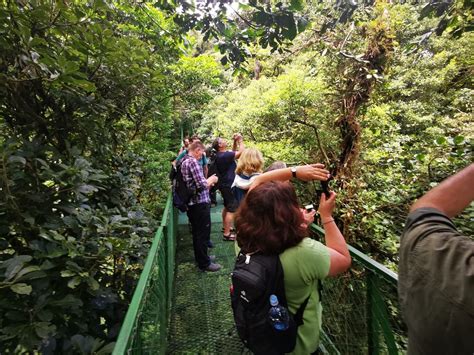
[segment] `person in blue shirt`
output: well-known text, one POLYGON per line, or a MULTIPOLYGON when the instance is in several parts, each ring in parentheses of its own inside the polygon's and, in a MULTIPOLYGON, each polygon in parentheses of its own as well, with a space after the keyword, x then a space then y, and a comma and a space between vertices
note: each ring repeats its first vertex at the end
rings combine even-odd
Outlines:
MULTIPOLYGON (((202 156, 198 161, 198 162, 202 169, 205 177, 207 178, 208 174, 208 160, 206 156, 205 152, 203 152, 202 156)), ((174 163, 175 164, 182 159, 188 154, 188 150, 186 146, 184 146, 180 151, 174 163)), ((188 145, 191 144, 196 141, 200 141, 200 139, 196 136, 192 136, 188 141, 188 145)))
POLYGON ((190 138, 187 136, 183 138, 183 144, 179 151, 178 156, 182 154, 180 153, 184 152, 182 151, 188 148, 190 143, 190 138))

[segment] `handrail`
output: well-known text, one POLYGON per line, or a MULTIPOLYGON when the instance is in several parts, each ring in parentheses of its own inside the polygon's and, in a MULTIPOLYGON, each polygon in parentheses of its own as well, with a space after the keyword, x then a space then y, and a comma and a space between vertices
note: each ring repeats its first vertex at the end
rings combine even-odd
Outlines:
MULTIPOLYGON (((348 245, 349 252, 356 263, 368 271, 365 275, 366 299, 366 308, 367 350, 370 355, 381 353, 381 340, 384 339, 384 352, 392 355, 396 355, 401 348, 397 344, 394 329, 391 322, 389 314, 389 301, 385 299, 382 294, 380 281, 384 280, 391 289, 396 291, 398 280, 398 275, 352 246, 348 245)), ((314 224, 310 225, 311 230, 320 236, 324 236, 324 229, 314 224)), ((327 337, 328 343, 331 343, 330 338, 327 337)))
MULTIPOLYGON (((391 283, 396 286, 398 282, 398 275, 394 272, 365 254, 351 245, 348 245, 348 248, 351 255, 367 268, 372 271, 381 276, 391 283)), ((324 230, 319 226, 315 224, 311 224, 311 229, 319 235, 324 236, 324 230)))
POLYGON ((149 252, 143 269, 136 287, 134 291, 132 299, 128 309, 113 351, 113 355, 120 355, 125 354, 130 342, 131 342, 134 329, 139 318, 139 311, 150 277, 156 254, 164 236, 164 229, 171 219, 169 215, 172 210, 172 198, 171 193, 168 196, 165 208, 160 225, 156 232, 149 252))

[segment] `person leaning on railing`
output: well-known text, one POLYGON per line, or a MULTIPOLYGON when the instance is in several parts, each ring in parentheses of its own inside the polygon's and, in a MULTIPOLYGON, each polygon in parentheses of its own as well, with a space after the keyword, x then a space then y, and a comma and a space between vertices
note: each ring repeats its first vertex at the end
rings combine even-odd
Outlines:
POLYGON ((329 174, 322 164, 315 164, 271 171, 257 177, 238 210, 236 216, 237 242, 244 253, 279 254, 284 273, 284 284, 289 310, 294 314, 301 304, 310 296, 303 315, 304 324, 298 327, 297 342, 293 354, 310 354, 318 350, 321 325, 321 307, 318 290, 320 280, 330 276, 335 276, 345 271, 350 267, 351 259, 347 245, 332 216, 335 205, 336 194, 332 191, 328 200, 322 194, 319 210, 325 232, 325 245, 308 237, 308 224, 313 222, 315 213, 300 209, 294 188, 289 182, 281 182, 293 178, 305 181, 316 180, 327 180, 329 174))
POLYGON ((408 354, 474 354, 474 241, 457 230, 451 219, 472 203, 474 199, 474 163, 463 170, 447 179, 431 190, 412 205, 401 240, 400 251, 398 292, 403 317, 408 327, 408 354))

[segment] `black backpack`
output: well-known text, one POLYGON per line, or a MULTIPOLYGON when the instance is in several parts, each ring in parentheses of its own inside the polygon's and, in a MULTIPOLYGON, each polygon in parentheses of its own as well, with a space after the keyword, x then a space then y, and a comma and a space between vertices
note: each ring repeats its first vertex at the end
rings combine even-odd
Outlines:
POLYGON ((188 159, 187 155, 175 164, 176 166, 173 173, 173 185, 172 189, 173 195, 173 205, 182 212, 186 212, 188 209, 188 204, 190 200, 198 191, 194 188, 189 188, 185 182, 182 173, 181 168, 184 161, 188 159))
POLYGON ((293 351, 296 343, 298 325, 303 324, 303 314, 309 300, 309 296, 300 306, 295 315, 290 312, 290 325, 286 331, 278 331, 274 329, 269 320, 268 312, 270 308, 269 297, 274 293, 278 298, 280 305, 287 307, 287 302, 285 294, 283 269, 278 255, 263 255, 259 254, 247 255, 239 252, 232 275, 231 302, 238 335, 246 347, 256 354, 281 354, 293 351))

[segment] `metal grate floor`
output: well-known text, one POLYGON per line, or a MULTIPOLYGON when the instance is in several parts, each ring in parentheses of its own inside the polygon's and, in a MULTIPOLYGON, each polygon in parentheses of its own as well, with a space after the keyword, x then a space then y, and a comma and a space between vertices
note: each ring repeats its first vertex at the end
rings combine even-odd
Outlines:
POLYGON ((174 290, 167 349, 167 354, 242 354, 243 346, 235 331, 229 296, 230 275, 235 259, 234 243, 223 241, 221 230, 222 226, 221 219, 222 201, 218 206, 211 209, 212 230, 211 237, 215 247, 209 250, 209 254, 216 255, 216 261, 224 267, 219 272, 213 273, 205 273, 198 270, 194 262, 192 239, 187 223, 186 215, 180 215, 179 222, 176 256, 175 286, 174 290))

